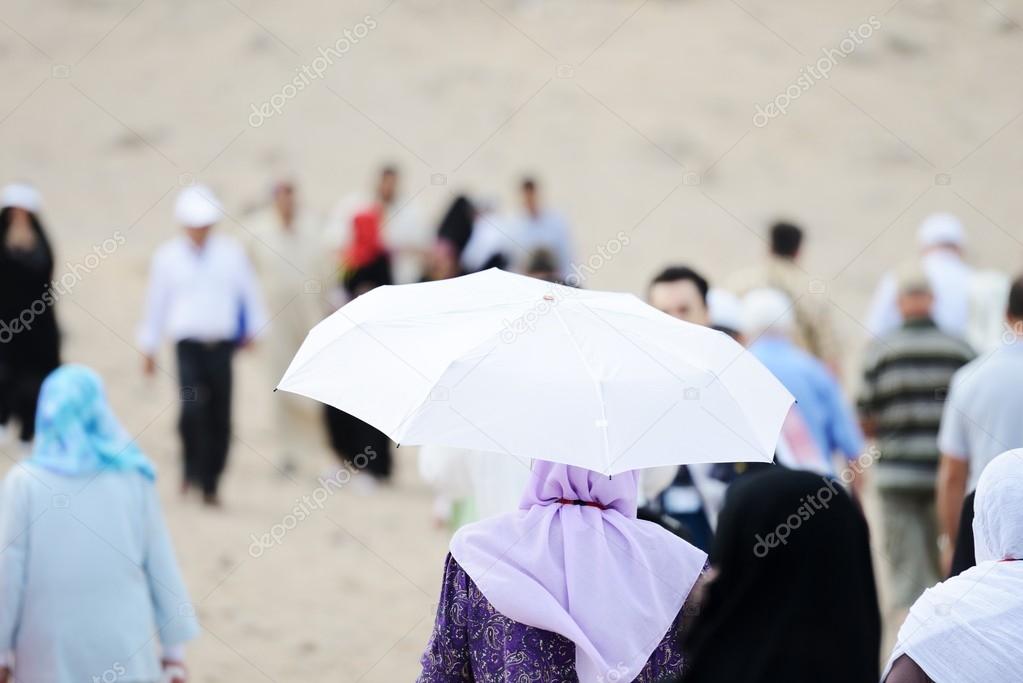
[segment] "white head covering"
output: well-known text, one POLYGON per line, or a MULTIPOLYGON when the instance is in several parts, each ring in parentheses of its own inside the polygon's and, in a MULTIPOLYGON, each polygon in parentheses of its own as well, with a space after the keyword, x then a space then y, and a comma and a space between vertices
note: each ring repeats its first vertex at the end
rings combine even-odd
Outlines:
POLYGON ((768 288, 753 289, 743 297, 741 304, 741 331, 748 336, 752 337, 767 332, 772 332, 788 335, 793 329, 795 320, 792 301, 787 295, 778 289, 768 288))
POLYGON ((719 327, 737 331, 742 330, 742 308, 739 298, 730 291, 719 288, 711 288, 707 295, 710 324, 715 327, 719 327))
POLYGON ((929 216, 920 224, 917 235, 919 246, 923 248, 945 245, 961 247, 965 245, 965 230, 960 220, 954 215, 950 213, 936 213, 929 216))
POLYGON ((200 228, 210 226, 220 221, 225 215, 221 204, 210 188, 204 185, 198 184, 193 186, 187 187, 180 192, 175 202, 174 213, 176 220, 186 228, 200 228))
POLYGON ((991 681, 1020 680, 1021 656, 1023 652, 1023 448, 1003 452, 988 464, 981 475, 976 492, 973 524, 978 565, 928 590, 915 602, 901 630, 885 674, 897 658, 906 653, 935 683, 987 683, 991 681))
POLYGON ((27 183, 17 182, 6 185, 0 193, 0 209, 12 207, 19 208, 34 214, 38 214, 41 209, 42 201, 40 192, 33 186, 27 183))

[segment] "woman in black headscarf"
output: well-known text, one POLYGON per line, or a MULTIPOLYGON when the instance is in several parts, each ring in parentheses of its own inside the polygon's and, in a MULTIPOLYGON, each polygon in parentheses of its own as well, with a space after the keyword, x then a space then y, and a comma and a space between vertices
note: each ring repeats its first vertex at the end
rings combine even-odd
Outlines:
POLYGON ((476 209, 468 198, 464 195, 457 195, 453 201, 438 227, 437 238, 450 244, 455 253, 456 261, 463 251, 471 236, 476 216, 476 209))
POLYGON ((879 677, 880 618, 866 522, 854 503, 838 483, 810 473, 777 468, 745 477, 730 487, 721 513, 710 560, 716 575, 709 584, 699 614, 683 645, 688 661, 684 683, 818 683, 875 683, 879 677))
POLYGON ((34 436, 36 405, 41 384, 44 378, 59 365, 59 336, 54 308, 55 296, 51 287, 54 265, 52 250, 38 215, 40 194, 32 187, 21 183, 5 186, 0 196, 0 425, 6 426, 12 416, 19 422, 19 440, 26 445, 34 436))

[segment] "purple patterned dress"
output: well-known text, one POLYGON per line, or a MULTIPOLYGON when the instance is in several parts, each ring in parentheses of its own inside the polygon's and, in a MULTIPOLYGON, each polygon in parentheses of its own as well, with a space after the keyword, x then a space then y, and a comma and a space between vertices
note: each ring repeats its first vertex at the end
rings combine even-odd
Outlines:
MULTIPOLYGON (((497 612, 458 563, 448 554, 434 631, 421 661, 423 668, 417 683, 579 683, 575 668, 575 645, 562 635, 517 623, 497 612)), ((683 669, 683 658, 676 641, 683 614, 680 613, 634 682, 649 683, 680 675, 683 669)), ((606 683, 616 680, 612 672, 606 683)))

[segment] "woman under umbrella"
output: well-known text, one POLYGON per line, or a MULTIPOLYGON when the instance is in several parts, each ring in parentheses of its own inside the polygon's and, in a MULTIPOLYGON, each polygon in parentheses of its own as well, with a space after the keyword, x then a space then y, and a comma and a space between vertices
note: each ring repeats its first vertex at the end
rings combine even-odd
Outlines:
POLYGON ((40 385, 47 374, 59 365, 59 336, 54 308, 55 299, 51 289, 54 267, 53 254, 39 215, 41 200, 38 191, 30 185, 17 183, 6 186, 0 193, 0 314, 0 427, 5 427, 12 416, 19 423, 19 440, 26 449, 33 438, 36 406, 40 385))
POLYGON ((657 525, 636 519, 637 482, 634 471, 609 476, 572 466, 536 461, 519 510, 463 527, 451 540, 434 631, 424 655, 419 683, 534 681, 583 681, 650 682, 681 672, 684 662, 677 643, 684 605, 703 569, 707 555, 657 525))
POLYGON ((14 680, 66 683, 113 678, 126 682, 183 681, 183 644, 197 635, 198 627, 175 557, 154 488, 155 469, 119 424, 107 403, 99 375, 84 366, 64 365, 47 377, 40 392, 36 439, 31 457, 7 473, 0 496, 0 658, 0 681, 6 681, 13 670, 14 680))

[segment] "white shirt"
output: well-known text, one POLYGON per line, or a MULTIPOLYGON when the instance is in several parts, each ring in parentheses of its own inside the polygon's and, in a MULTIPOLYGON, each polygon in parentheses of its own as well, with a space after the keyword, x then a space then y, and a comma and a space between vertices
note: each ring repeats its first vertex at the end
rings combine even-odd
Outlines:
POLYGON ((202 248, 197 248, 187 236, 181 236, 162 245, 153 257, 145 314, 138 338, 143 351, 149 354, 155 353, 165 335, 173 340, 226 341, 237 339, 242 331, 244 317, 244 337, 254 337, 266 326, 268 319, 251 265, 240 244, 228 236, 211 233, 202 248))
POLYGON ((979 357, 959 369, 953 377, 945 404, 938 437, 938 446, 943 455, 968 461, 968 474, 967 493, 974 490, 986 465, 1001 453, 1007 450, 1023 447, 1023 421, 1020 414, 1020 407, 1023 403, 1023 339, 1018 339, 988 354, 979 357))
MULTIPOLYGON (((943 248, 925 253, 921 258, 921 264, 930 282, 934 298, 932 316, 941 331, 965 339, 970 316, 970 295, 973 270, 957 253, 943 248)), ((868 330, 875 337, 884 335, 898 327, 902 322, 897 303, 897 284, 894 274, 888 273, 881 281, 872 300, 867 323, 868 330)))
POLYGON ((10 469, 0 491, 0 629, 0 652, 14 652, 16 680, 74 683, 102 678, 107 670, 123 681, 153 681, 160 680, 159 650, 181 657, 180 645, 199 634, 198 623, 174 555, 154 485, 138 473, 109 472, 79 477, 62 476, 28 463, 10 469))

